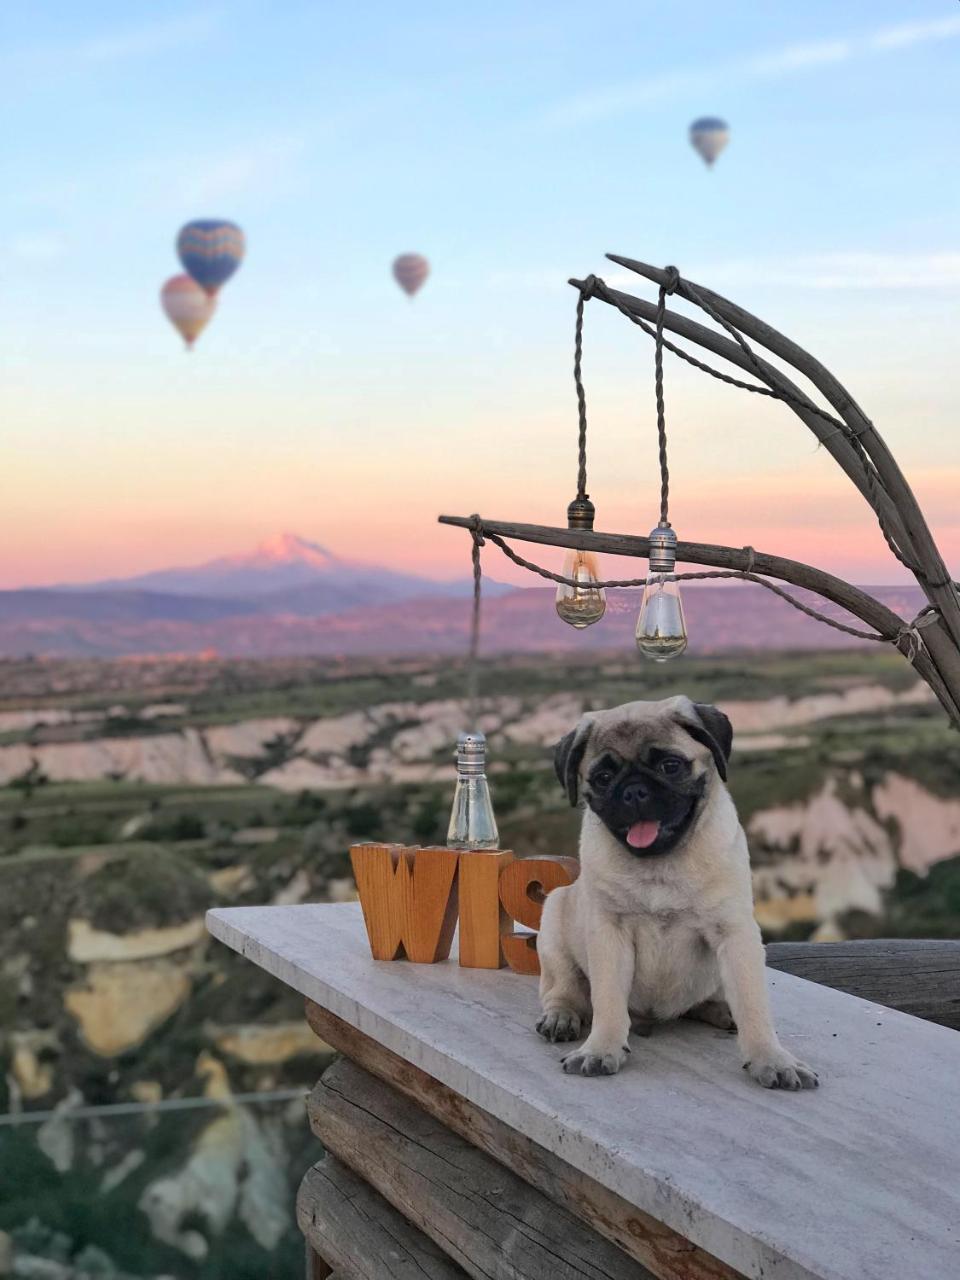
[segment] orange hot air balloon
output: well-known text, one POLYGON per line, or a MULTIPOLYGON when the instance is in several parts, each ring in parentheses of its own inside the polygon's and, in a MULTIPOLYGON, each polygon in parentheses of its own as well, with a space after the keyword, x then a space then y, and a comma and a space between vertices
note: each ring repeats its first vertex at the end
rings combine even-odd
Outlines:
POLYGON ((187 349, 191 349, 194 342, 206 326, 216 310, 217 300, 216 295, 209 294, 188 274, 172 276, 164 285, 160 294, 161 305, 167 317, 184 339, 187 349))
POLYGON ((400 287, 411 297, 415 295, 427 279, 430 269, 429 262, 422 255, 414 253, 405 253, 397 257, 393 264, 393 274, 400 287))

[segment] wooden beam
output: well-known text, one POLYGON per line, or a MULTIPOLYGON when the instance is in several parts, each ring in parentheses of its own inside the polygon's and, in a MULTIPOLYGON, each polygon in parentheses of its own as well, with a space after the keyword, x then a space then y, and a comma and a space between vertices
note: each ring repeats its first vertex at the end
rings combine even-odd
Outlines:
POLYGON ((330 1067, 307 1101, 311 1126, 324 1145, 439 1246, 472 1280, 490 1280, 498 1276, 522 1276, 526 1280, 651 1280, 650 1273, 572 1214, 566 1206, 552 1201, 478 1147, 436 1121, 407 1097, 351 1062, 342 1059, 330 1067))
POLYGON ((321 1254, 332 1261, 334 1273, 321 1269, 306 1280, 336 1280, 412 1280, 465 1280, 467 1273, 360 1177, 333 1156, 329 1155, 309 1170, 302 1181, 297 1200, 297 1222, 308 1243, 308 1251, 325 1267, 321 1254))
POLYGON ((305 1253, 305 1280, 337 1280, 329 1265, 314 1249, 307 1239, 305 1253))
POLYGON ((558 1206, 563 1206, 660 1280, 737 1280, 739 1273, 577 1170, 423 1071, 312 1001, 306 1001, 306 1016, 311 1027, 320 1037, 358 1065, 387 1084, 475 1148, 486 1153, 558 1206))
POLYGON ((768 966, 886 1006, 938 1024, 960 1030, 960 941, 946 940, 887 939, 821 943, 769 943, 766 948, 768 966))
MULTIPOLYGON (((746 549, 679 541, 676 558, 681 562, 744 571, 751 567, 759 575, 774 578, 814 592, 844 609, 881 634, 895 634, 904 624, 904 620, 873 597, 841 579, 812 566, 786 558, 754 551, 752 559, 746 549)), ((484 528, 504 538, 540 544, 587 549, 599 553, 645 558, 649 555, 649 538, 640 536, 489 520, 482 517, 484 528)), ((960 683, 949 687, 924 646, 918 646, 911 663, 934 692, 952 721, 960 725, 960 683)), ((438 517, 440 523, 470 529, 474 517, 442 515, 438 517)), ((925 642, 936 627, 925 628, 925 642)), ((945 636, 947 646, 953 643, 945 636)))

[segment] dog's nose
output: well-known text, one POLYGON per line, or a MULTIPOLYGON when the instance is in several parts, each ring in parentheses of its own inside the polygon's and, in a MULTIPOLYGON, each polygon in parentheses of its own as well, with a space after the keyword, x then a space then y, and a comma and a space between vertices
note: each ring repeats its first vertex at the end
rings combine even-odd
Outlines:
POLYGON ((641 781, 633 781, 624 786, 621 794, 622 802, 632 808, 638 808, 648 800, 650 795, 648 787, 641 781))

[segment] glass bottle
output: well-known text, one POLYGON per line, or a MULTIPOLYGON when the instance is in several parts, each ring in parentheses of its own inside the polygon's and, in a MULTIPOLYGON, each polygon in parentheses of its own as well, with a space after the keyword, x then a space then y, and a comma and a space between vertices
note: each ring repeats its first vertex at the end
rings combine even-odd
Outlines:
POLYGON ((479 731, 459 734, 457 749, 457 779, 447 836, 447 848, 465 850, 499 849, 499 835, 485 772, 486 742, 485 735, 479 731))

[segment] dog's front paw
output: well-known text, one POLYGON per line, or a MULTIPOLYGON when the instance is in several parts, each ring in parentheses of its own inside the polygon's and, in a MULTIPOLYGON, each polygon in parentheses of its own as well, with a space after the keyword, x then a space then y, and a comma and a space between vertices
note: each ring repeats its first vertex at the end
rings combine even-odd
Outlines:
POLYGON ((592 1036, 578 1049, 566 1055, 562 1060, 562 1069, 569 1074, 579 1074, 591 1076, 616 1074, 620 1069, 627 1055, 630 1051, 627 1045, 605 1045, 598 1042, 592 1043, 592 1036))
POLYGON ((757 1055, 742 1065, 745 1071, 763 1087, 773 1089, 779 1088, 792 1091, 817 1088, 819 1084, 818 1075, 813 1069, 782 1048, 774 1051, 757 1055))
POLYGON ((572 1041, 580 1038, 582 1033, 582 1018, 577 1012, 570 1010, 558 1010, 542 1014, 536 1025, 537 1032, 551 1043, 572 1041))

